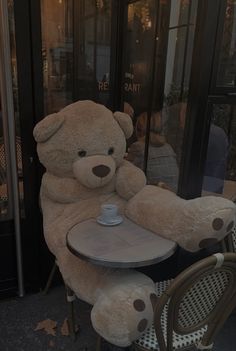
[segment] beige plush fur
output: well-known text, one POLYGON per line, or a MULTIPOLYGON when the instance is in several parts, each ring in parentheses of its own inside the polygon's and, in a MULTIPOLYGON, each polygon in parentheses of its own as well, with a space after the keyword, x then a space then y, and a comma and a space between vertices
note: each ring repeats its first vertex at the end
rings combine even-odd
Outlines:
POLYGON ((144 319, 148 320, 147 327, 152 323, 152 309, 150 294, 154 293, 154 284, 150 278, 133 270, 104 268, 81 260, 70 253, 66 246, 66 234, 73 225, 89 218, 96 218, 100 213, 101 204, 106 203, 118 204, 119 212, 123 214, 127 201, 145 186, 146 180, 142 171, 123 159, 126 148, 125 138, 130 136, 132 132, 132 122, 129 116, 123 113, 115 113, 115 117, 106 107, 87 101, 80 101, 69 106, 58 113, 46 117, 35 127, 34 131, 39 157, 47 170, 42 179, 41 192, 41 203, 43 212, 44 234, 49 248, 56 258, 64 280, 73 290, 79 298, 93 305, 91 317, 94 328, 108 341, 119 346, 126 346, 139 336, 138 325, 140 321, 144 319), (140 312, 134 309, 134 300, 142 300, 146 308, 140 312), (108 168, 98 168, 98 174, 96 167, 102 165, 108 168), (105 170, 104 176, 99 176, 105 170))
POLYGON ((226 234, 235 216, 235 206, 229 201, 218 198, 204 198, 185 201, 169 191, 153 186, 145 186, 146 180, 142 171, 123 159, 126 151, 126 139, 132 134, 132 122, 129 116, 120 112, 113 113, 103 106, 90 101, 79 101, 68 106, 59 112, 46 117, 36 125, 34 132, 39 158, 46 169, 41 186, 41 203, 43 212, 44 234, 49 248, 55 255, 64 280, 74 291, 78 297, 93 305, 91 317, 94 328, 107 340, 118 346, 126 346, 140 336, 139 323, 144 320, 147 328, 152 322, 152 309, 150 296, 154 291, 154 284, 150 278, 133 270, 104 268, 81 260, 70 253, 66 246, 66 234, 73 225, 90 218, 97 218, 103 203, 118 204, 120 214, 125 214, 139 224, 163 236, 177 241, 181 246, 190 251, 196 251, 208 245, 213 240, 219 240, 226 234), (141 312, 135 309, 134 300, 142 300, 144 308, 141 312))
POLYGON ((231 231, 236 213, 236 208, 233 202, 220 197, 209 196, 190 200, 185 200, 177 196, 173 192, 160 187, 146 186, 128 202, 126 209, 126 215, 139 224, 157 233, 166 238, 176 241, 180 246, 189 251, 194 252, 216 243, 224 238, 231 231))

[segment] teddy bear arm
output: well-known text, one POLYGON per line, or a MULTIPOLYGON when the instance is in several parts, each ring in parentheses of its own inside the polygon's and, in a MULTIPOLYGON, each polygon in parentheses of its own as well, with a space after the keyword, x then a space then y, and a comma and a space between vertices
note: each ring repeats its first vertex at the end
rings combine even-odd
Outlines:
POLYGON ((116 183, 116 190, 119 195, 123 198, 127 200, 131 199, 134 195, 138 193, 146 184, 146 178, 142 170, 135 166, 131 163, 125 160, 118 170, 117 174, 116 183))
POLYGON ((79 197, 81 193, 81 191, 79 183, 75 179, 71 178, 60 178, 48 173, 45 173, 42 180, 42 190, 45 195, 49 198, 55 202, 62 203, 72 203, 78 200, 79 197))

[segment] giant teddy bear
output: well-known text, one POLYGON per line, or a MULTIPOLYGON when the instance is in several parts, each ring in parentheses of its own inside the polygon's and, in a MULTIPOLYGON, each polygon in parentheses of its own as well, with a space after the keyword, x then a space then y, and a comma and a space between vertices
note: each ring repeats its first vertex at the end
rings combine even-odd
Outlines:
POLYGON ((110 342, 118 346, 129 346, 152 322, 152 298, 154 291, 154 283, 148 276, 134 270, 104 268, 79 259, 69 252, 66 246, 66 233, 76 223, 99 216, 101 204, 106 203, 117 204, 121 213, 137 223, 167 238, 174 240, 182 247, 190 251, 194 251, 220 240, 231 230, 235 216, 235 205, 230 201, 217 197, 208 197, 191 200, 183 200, 170 191, 154 186, 147 186, 145 177, 142 171, 124 159, 126 148, 126 138, 131 136, 133 129, 130 117, 124 113, 118 112, 113 113, 105 107, 90 101, 78 101, 53 114, 46 117, 36 125, 34 131, 39 159, 46 169, 41 186, 41 204, 43 212, 44 234, 48 247, 55 256, 65 282, 75 293, 80 298, 93 305, 91 316, 93 326, 97 332, 110 342))

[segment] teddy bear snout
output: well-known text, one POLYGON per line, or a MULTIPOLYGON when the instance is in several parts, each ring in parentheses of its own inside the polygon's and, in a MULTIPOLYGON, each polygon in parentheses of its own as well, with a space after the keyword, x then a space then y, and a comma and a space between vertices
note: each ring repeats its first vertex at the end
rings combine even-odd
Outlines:
POLYGON ((111 171, 109 167, 105 165, 99 165, 92 168, 92 170, 93 174, 97 176, 98 177, 103 178, 107 176, 110 172, 111 171))
POLYGON ((107 155, 90 155, 92 156, 83 157, 77 160, 73 164, 73 173, 76 179, 83 185, 89 188, 95 188, 102 187, 109 183, 113 177, 116 171, 116 165, 115 161, 111 156, 107 155))

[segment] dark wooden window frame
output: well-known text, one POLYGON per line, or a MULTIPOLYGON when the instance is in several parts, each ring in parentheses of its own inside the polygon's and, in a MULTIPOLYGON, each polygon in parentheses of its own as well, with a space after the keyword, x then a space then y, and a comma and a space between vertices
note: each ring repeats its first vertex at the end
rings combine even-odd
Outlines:
MULTIPOLYGON (((16 35, 16 43, 18 67, 19 107, 21 126, 24 184, 24 197, 26 218, 22 220, 25 269, 27 284, 31 287, 41 287, 46 277, 40 266, 49 266, 43 270, 49 272, 51 259, 46 260, 42 254, 45 250, 42 228, 42 220, 38 204, 39 189, 43 170, 37 158, 36 145, 32 133, 35 124, 44 117, 44 111, 42 58, 41 21, 40 0, 26 0, 18 1, 14 0, 16 35)), ((223 31, 224 9, 226 0, 199 0, 195 39, 190 82, 186 124, 184 136, 182 161, 180 169, 179 189, 178 194, 185 198, 193 198, 201 195, 203 176, 207 147, 210 121, 207 115, 207 107, 210 101, 228 101, 235 102, 235 98, 216 91, 214 81, 220 45, 220 37, 223 31)), ((127 4, 134 1, 112 0, 112 23, 110 85, 110 94, 109 107, 113 110, 120 110, 123 105, 123 96, 125 41, 125 24, 127 20, 127 4)), ((149 113, 152 110, 150 98, 149 113)))

